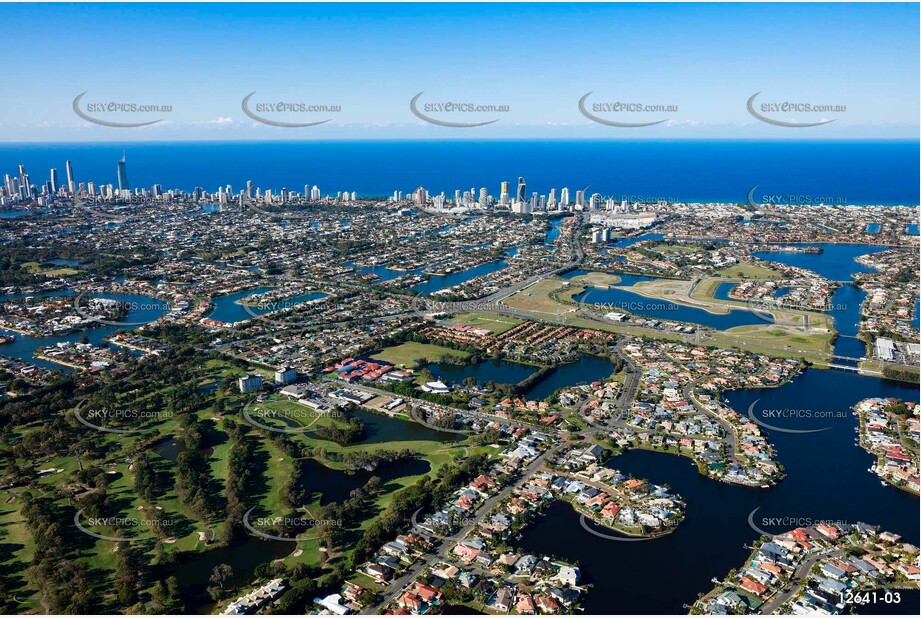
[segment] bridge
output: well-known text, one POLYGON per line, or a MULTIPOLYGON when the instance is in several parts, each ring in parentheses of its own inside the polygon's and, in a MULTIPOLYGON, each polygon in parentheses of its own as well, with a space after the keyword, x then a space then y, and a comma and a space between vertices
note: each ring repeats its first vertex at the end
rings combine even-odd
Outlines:
POLYGON ((828 365, 829 368, 843 370, 858 373, 878 375, 883 375, 882 372, 874 371, 866 369, 862 370, 856 366, 850 365, 845 365, 834 363, 828 365))

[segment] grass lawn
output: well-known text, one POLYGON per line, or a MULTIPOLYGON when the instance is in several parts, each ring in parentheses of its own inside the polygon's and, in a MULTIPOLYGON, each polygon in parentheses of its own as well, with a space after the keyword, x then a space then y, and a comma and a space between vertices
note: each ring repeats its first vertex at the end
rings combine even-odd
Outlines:
POLYGON ((346 581, 377 593, 383 592, 385 588, 363 573, 355 572, 346 577, 346 581))
POLYGON ((580 275, 569 280, 577 283, 581 283, 590 286, 600 286, 615 285, 621 282, 622 278, 614 274, 599 272, 590 272, 583 275, 580 275))
POLYGON ((660 243, 662 244, 655 245, 651 247, 653 250, 665 253, 692 253, 702 251, 700 246, 680 244, 660 243))
MULTIPOLYGON (((816 353, 830 353, 832 349, 831 340, 832 333, 830 317, 817 313, 809 313, 811 326, 815 328, 827 328, 829 332, 805 334, 798 328, 774 324, 754 325, 736 327, 723 331, 715 331, 699 343, 706 345, 728 348, 736 347, 756 353, 780 357, 800 358, 805 356, 808 361, 824 362, 816 353), (797 350, 808 350, 804 354, 797 350)), ((596 321, 570 311, 570 307, 561 304, 546 296, 543 300, 527 301, 515 301, 516 295, 504 301, 517 310, 534 313, 534 320, 549 319, 575 327, 594 329, 609 332, 632 334, 648 337, 651 333, 646 329, 624 324, 618 324, 596 321), (539 312, 522 306, 532 306, 537 302, 545 309, 553 306, 562 307, 565 311, 557 314, 553 311, 539 312)), ((659 339, 675 341, 689 341, 687 336, 669 331, 658 331, 654 336, 659 339)), ((799 314, 808 313, 792 311, 799 314)))
MULTIPOLYGON (((859 363, 859 368, 867 371, 876 372, 881 372, 884 365, 883 363, 877 360, 870 360, 859 363)), ((921 373, 921 367, 910 365, 899 365, 898 369, 906 370, 915 374, 921 373)))
POLYGON ((831 332, 806 334, 798 328, 773 324, 749 325, 736 327, 720 332, 714 332, 712 340, 725 345, 734 345, 753 351, 775 356, 788 356, 797 357, 804 356, 809 360, 823 360, 814 354, 830 353, 833 349, 831 332))
MULTIPOLYGON (((10 579, 18 580, 24 584, 24 573, 33 556, 34 548, 34 542, 31 535, 19 510, 24 501, 15 492, 5 490, 0 492, 0 543, 3 547, 3 552, 0 556, 0 569, 9 574, 10 579)), ((21 594, 16 597, 19 605, 15 613, 42 613, 36 599, 31 598, 27 595, 21 594)))
POLYGON ((751 279, 777 279, 783 276, 780 272, 760 265, 749 263, 738 263, 715 272, 717 275, 728 278, 751 279))
POLYGON ((692 282, 687 280, 667 279, 640 282, 631 287, 631 290, 644 296, 671 301, 675 303, 698 308, 713 314, 722 315, 728 314, 731 310, 724 302, 719 300, 697 301, 689 293, 692 282))
POLYGON ((554 299, 551 295, 556 292, 572 295, 580 292, 585 288, 577 284, 573 285, 569 282, 557 279, 547 278, 521 291, 502 301, 508 307, 519 310, 547 314, 556 315, 570 311, 573 307, 566 306, 554 299), (564 292, 563 288, 567 288, 564 292))
POLYGON ((37 262, 24 262, 22 267, 32 273, 44 274, 44 275, 53 277, 58 276, 63 276, 77 274, 81 272, 80 270, 64 266, 62 267, 52 265, 49 267, 44 267, 37 262))
POLYGON ((465 358, 469 357, 469 353, 436 345, 408 342, 393 347, 387 348, 373 355, 373 358, 384 360, 397 366, 412 368, 418 366, 418 359, 426 359, 434 362, 443 356, 448 355, 465 358))
POLYGON ((500 334, 522 323, 522 321, 514 318, 480 312, 472 312, 459 315, 445 321, 450 324, 458 324, 491 330, 495 334, 500 334))
MULTIPOLYGON (((708 277, 699 282, 690 295, 692 299, 703 301, 715 301, 714 295, 719 285, 725 282, 724 279, 712 277, 708 277)), ((744 304, 740 300, 738 304, 744 304)), ((736 301, 729 301, 730 303, 736 301)), ((720 301, 725 303, 726 301, 720 301)))

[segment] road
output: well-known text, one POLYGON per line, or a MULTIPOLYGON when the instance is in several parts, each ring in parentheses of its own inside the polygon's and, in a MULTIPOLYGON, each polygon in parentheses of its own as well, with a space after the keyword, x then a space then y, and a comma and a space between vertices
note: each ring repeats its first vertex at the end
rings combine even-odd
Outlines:
POLYGON ((425 400, 408 397, 389 391, 372 387, 365 384, 351 384, 335 378, 327 378, 328 381, 335 383, 345 388, 364 391, 380 396, 392 398, 402 398, 411 406, 422 406, 432 408, 440 408, 457 413, 461 413, 480 418, 487 421, 494 421, 506 424, 513 424, 525 427, 533 431, 547 433, 548 429, 547 427, 535 425, 519 420, 511 420, 485 413, 480 411, 468 410, 463 410, 433 403, 425 400))
POLYGON ((614 352, 620 359, 624 361, 626 373, 621 395, 617 405, 618 409, 618 414, 615 420, 621 421, 625 419, 627 411, 629 410, 636 398, 640 385, 642 373, 631 357, 623 352, 623 342, 621 339, 614 348, 614 352))
POLYGON ((728 449, 729 454, 733 463, 738 463, 738 455, 736 447, 737 439, 735 430, 731 423, 720 417, 699 402, 694 395, 693 390, 698 382, 690 381, 682 387, 682 394, 684 398, 691 402, 698 411, 708 416, 721 425, 725 436, 723 442, 728 449))
POLYGON ((759 613, 763 615, 769 615, 799 593, 813 566, 819 561, 834 555, 840 555, 844 550, 839 549, 835 550, 827 550, 814 555, 803 562, 796 570, 792 578, 795 584, 791 589, 776 596, 767 602, 759 609, 759 613))
POLYGON ((401 591, 427 569, 446 558, 458 541, 454 539, 462 539, 484 520, 494 507, 504 500, 516 489, 524 485, 536 471, 562 447, 556 447, 547 450, 537 457, 523 472, 516 482, 504 488, 483 502, 477 509, 473 518, 454 535, 452 539, 442 540, 436 545, 436 549, 428 553, 426 557, 410 566, 401 577, 391 582, 381 594, 382 600, 377 604, 363 608, 362 614, 377 614, 389 603, 394 600, 401 591))

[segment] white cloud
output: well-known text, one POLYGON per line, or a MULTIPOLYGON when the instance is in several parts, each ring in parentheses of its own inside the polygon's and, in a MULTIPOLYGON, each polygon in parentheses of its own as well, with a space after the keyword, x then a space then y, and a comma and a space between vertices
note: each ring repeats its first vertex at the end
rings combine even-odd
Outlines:
POLYGON ((212 120, 196 122, 192 123, 198 126, 215 127, 224 127, 231 126, 237 124, 236 120, 230 117, 219 117, 212 120))

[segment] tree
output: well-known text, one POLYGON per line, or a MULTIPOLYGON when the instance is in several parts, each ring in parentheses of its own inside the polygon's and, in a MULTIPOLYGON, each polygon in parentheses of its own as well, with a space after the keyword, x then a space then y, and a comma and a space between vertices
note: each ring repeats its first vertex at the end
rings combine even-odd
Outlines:
POLYGON ((233 572, 231 566, 225 563, 222 563, 215 566, 209 579, 212 585, 208 587, 208 592, 213 600, 217 600, 221 598, 226 589, 227 583, 233 578, 233 572))
POLYGON ((116 593, 120 606, 126 607, 136 604, 139 599, 139 591, 142 585, 141 569, 143 565, 142 553, 129 541, 121 545, 117 554, 116 561, 115 586, 116 593))

